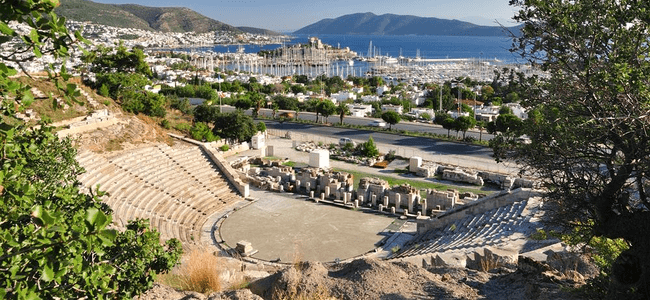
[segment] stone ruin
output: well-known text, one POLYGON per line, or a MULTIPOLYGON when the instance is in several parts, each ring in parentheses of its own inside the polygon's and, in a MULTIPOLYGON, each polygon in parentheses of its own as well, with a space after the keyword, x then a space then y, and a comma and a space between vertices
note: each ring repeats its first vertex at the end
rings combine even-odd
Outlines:
POLYGON ((296 192, 303 192, 313 197, 312 192, 323 200, 326 199, 336 199, 343 200, 347 205, 347 201, 352 201, 353 181, 353 175, 345 172, 335 172, 318 168, 303 168, 296 176, 295 180, 296 192))
POLYGON ((394 213, 414 214, 420 201, 420 197, 419 190, 407 184, 396 186, 391 188, 387 181, 376 178, 362 178, 357 189, 357 199, 360 204, 364 204, 382 211, 390 209, 390 213, 394 213))
POLYGON ((423 161, 421 157, 411 157, 409 163, 409 171, 420 177, 430 178, 434 177, 438 174, 441 174, 443 179, 456 182, 460 182, 483 186, 486 182, 497 185, 504 190, 508 190, 518 188, 537 188, 540 186, 539 182, 530 179, 522 178, 514 178, 507 175, 483 171, 476 171, 469 169, 463 169, 456 167, 446 166, 427 161, 423 161))
POLYGON ((433 189, 427 190, 427 195, 426 199, 422 203, 422 215, 428 215, 428 212, 435 211, 440 211, 452 209, 456 206, 459 199, 459 195, 458 191, 454 190, 440 191, 433 189))
POLYGON ((111 113, 106 109, 101 109, 103 110, 98 110, 85 117, 84 120, 70 124, 68 127, 70 128, 74 128, 82 126, 94 124, 104 122, 115 118, 115 115, 111 113))
POLYGON ((471 170, 463 170, 459 168, 452 169, 447 169, 443 170, 442 174, 442 178, 445 180, 467 183, 476 185, 483 186, 484 184, 483 178, 478 175, 478 172, 471 170))
POLYGON ((508 190, 519 188, 539 188, 540 184, 536 181, 524 178, 513 178, 507 175, 488 172, 483 171, 479 171, 479 176, 483 178, 485 182, 488 182, 497 185, 501 187, 501 189, 508 190))
POLYGON ((231 162, 231 166, 239 172, 241 179, 261 189, 281 192, 284 191, 292 191, 294 185, 291 183, 295 182, 295 171, 290 167, 282 165, 283 161, 244 157, 235 161, 231 162), (263 168, 257 167, 251 167, 251 162, 257 165, 263 166, 263 168))

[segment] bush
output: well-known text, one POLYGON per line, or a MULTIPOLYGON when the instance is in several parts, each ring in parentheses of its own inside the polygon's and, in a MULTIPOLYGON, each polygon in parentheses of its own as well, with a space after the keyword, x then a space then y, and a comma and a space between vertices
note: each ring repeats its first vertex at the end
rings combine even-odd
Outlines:
POLYGON ((372 137, 373 136, 370 136, 367 142, 363 143, 362 146, 363 146, 361 150, 363 155, 367 157, 375 157, 379 155, 379 152, 376 146, 372 137))
POLYGON ((256 126, 258 131, 261 132, 265 132, 267 128, 266 127, 265 123, 261 121, 259 122, 258 122, 256 126))
POLYGON ((186 123, 176 123, 178 124, 174 125, 174 129, 179 130, 177 131, 188 133, 191 128, 190 124, 186 123))
POLYGON ((99 90, 98 89, 98 94, 105 97, 110 97, 108 88, 106 84, 102 84, 99 90))
POLYGON ((162 127, 169 130, 170 128, 171 130, 171 124, 167 119, 163 119, 160 123, 161 127, 162 127))
POLYGON ((213 133, 207 124, 201 122, 198 122, 192 126, 189 131, 190 135, 194 140, 201 141, 211 142, 216 141, 220 139, 220 137, 214 135, 213 133))
POLYGON ((170 97, 170 107, 174 109, 176 109, 180 111, 184 114, 188 115, 192 114, 192 107, 191 107, 189 99, 185 98, 180 99, 177 97, 170 97))
POLYGON ((229 145, 225 144, 223 145, 219 148, 219 149, 224 152, 228 151, 229 149, 229 145))
POLYGON ((347 151, 351 151, 350 152, 354 150, 355 148, 354 144, 352 143, 346 143, 343 148, 343 150, 347 151))

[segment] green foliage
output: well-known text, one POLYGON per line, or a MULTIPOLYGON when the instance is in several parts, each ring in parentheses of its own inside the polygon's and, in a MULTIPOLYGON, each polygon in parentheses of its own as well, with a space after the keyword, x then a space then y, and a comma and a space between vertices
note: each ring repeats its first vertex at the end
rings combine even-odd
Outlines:
POLYGON ((353 151, 355 147, 353 143, 347 143, 343 146, 342 150, 350 152, 353 151))
POLYGON ((211 85, 205 84, 201 85, 185 84, 187 85, 174 87, 164 86, 160 93, 166 95, 174 95, 178 97, 199 98, 209 100, 218 99, 217 93, 211 85))
POLYGON ((467 116, 459 116, 454 122, 454 129, 458 131, 462 131, 463 133, 463 139, 465 139, 465 135, 467 130, 474 127, 476 125, 476 121, 473 117, 467 116))
POLYGON ((400 122, 401 118, 401 117, 397 112, 393 111, 387 111, 382 113, 381 117, 386 123, 390 124, 389 129, 392 129, 392 125, 394 125, 400 122))
POLYGON ((274 97, 273 98, 273 102, 278 105, 278 108, 284 110, 290 110, 294 111, 298 109, 299 107, 299 102, 296 98, 292 98, 279 95, 274 97))
POLYGON ((258 122, 256 126, 257 130, 257 131, 261 132, 265 132, 267 128, 264 122, 260 121, 261 122, 258 122))
POLYGON ((223 145, 219 148, 222 152, 225 152, 229 150, 229 145, 227 144, 225 144, 223 145))
POLYGON ((238 111, 237 112, 218 114, 217 113, 211 121, 214 125, 213 129, 213 133, 217 136, 237 142, 241 142, 250 141, 257 131, 257 127, 250 116, 247 116, 238 111))
POLYGON ((585 227, 578 223, 569 233, 559 235, 563 242, 570 246, 580 246, 587 245, 593 249, 591 257, 594 262, 604 274, 609 274, 616 259, 620 254, 629 249, 629 246, 625 240, 621 239, 612 239, 601 236, 593 236, 591 233, 591 229, 594 223, 593 221, 589 221, 585 227))
POLYGON ((1 272, 0 281, 11 283, 5 291, 12 298, 22 298, 33 292, 42 297, 77 298, 83 296, 97 298, 112 292, 119 297, 131 297, 146 290, 152 285, 154 278, 153 274, 168 271, 177 263, 181 252, 180 242, 172 240, 164 247, 160 245, 158 233, 140 221, 127 227, 127 231, 120 233, 106 227, 111 221, 111 209, 100 201, 101 192, 96 195, 81 193, 77 185, 76 178, 83 170, 75 160, 76 151, 69 140, 59 140, 47 126, 37 130, 28 130, 16 128, 1 131, 3 142, 2 174, 0 184, 3 188, 3 201, 0 207, 0 218, 4 221, 0 231, 0 245, 3 249, 0 268, 11 271, 1 272))
POLYGON ((511 108, 507 106, 503 105, 502 105, 499 110, 499 114, 513 114, 513 112, 511 108))
POLYGON ((191 130, 191 125, 187 123, 178 123, 174 125, 174 129, 175 129, 181 132, 189 133, 190 128, 191 130))
POLYGON ((101 86, 99 90, 98 89, 98 94, 105 97, 110 97, 109 90, 106 84, 101 84, 101 86))
POLYGON ((650 149, 647 114, 650 101, 650 60, 646 57, 650 50, 650 21, 647 17, 650 6, 648 1, 587 1, 533 0, 510 2, 520 8, 514 19, 523 25, 521 35, 515 38, 513 50, 530 61, 534 61, 548 75, 543 78, 526 78, 511 72, 503 82, 509 86, 505 101, 511 101, 516 93, 525 108, 534 113, 533 117, 508 130, 492 143, 497 158, 515 161, 521 165, 524 174, 537 176, 550 188, 545 195, 545 200, 553 209, 548 213, 555 223, 564 225, 569 233, 577 227, 587 232, 586 237, 603 238, 607 259, 613 259, 617 252, 623 249, 621 239, 630 246, 615 257, 610 275, 620 287, 635 290, 639 298, 650 298, 650 244, 647 237, 650 221, 650 197, 646 185, 650 178, 650 157, 645 149, 650 149), (517 138, 525 133, 529 138, 525 141, 517 138))
POLYGON ((253 106, 253 103, 248 99, 238 99, 234 104, 235 107, 239 110, 245 111, 249 109, 253 106))
MULTIPOLYGON (((130 224, 124 233, 106 227, 112 222, 112 210, 99 200, 104 194, 100 192, 88 194, 80 191, 76 177, 84 171, 75 160, 76 152, 69 139, 59 139, 45 123, 34 129, 28 129, 21 123, 8 123, 4 117, 0 126, 0 196, 0 250, 0 281, 4 283, 0 291, 0 298, 19 299, 130 298, 147 290, 153 283, 155 273, 167 272, 178 262, 181 251, 180 242, 171 239, 165 246, 160 245, 158 233, 142 221, 130 224)), ((28 1, 4 3, 0 17, 0 45, 14 38, 21 38, 25 43, 14 50, 39 57, 46 53, 65 58, 72 39, 65 26, 65 20, 52 13, 55 1, 28 1), (6 26, 11 20, 33 28, 25 37, 6 26)), ((24 110, 33 100, 30 88, 9 77, 16 74, 15 70, 0 62, 0 96, 3 100, 0 110, 6 118, 12 118, 16 110, 24 110)), ((64 66, 60 75, 50 74, 60 92, 68 99, 75 96, 75 84, 61 85, 58 79, 69 80, 64 66)), ((76 40, 83 41, 80 34, 75 32, 76 40)), ((13 56, 2 59, 12 61, 13 56)))
POLYGON ((141 74, 131 73, 101 73, 96 75, 96 81, 95 86, 100 88, 105 85, 108 90, 108 96, 114 99, 118 99, 122 92, 127 91, 142 91, 146 85, 150 85, 151 81, 141 74))
MULTIPOLYGON (((372 136, 370 136, 368 140, 364 143, 357 145, 357 149, 361 154, 362 155, 366 157, 377 157, 379 154, 379 152, 372 136)), ((350 144, 352 143, 347 143, 350 144)))
POLYGON ((188 115, 192 114, 193 111, 189 99, 185 98, 172 97, 168 97, 168 98, 170 102, 170 107, 174 109, 178 109, 180 111, 184 114, 188 115))
POLYGON ((167 119, 163 119, 160 123, 161 127, 165 128, 166 129, 171 129, 171 124, 167 119))
POLYGON ((219 137, 214 135, 210 127, 205 123, 201 122, 197 122, 190 128, 189 133, 192 138, 199 141, 211 142, 216 141, 220 139, 219 137))
POLYGON ((143 113, 150 116, 159 117, 166 117, 166 112, 165 107, 167 103, 166 97, 150 92, 136 92, 129 90, 122 92, 120 101, 123 109, 129 112, 137 114, 139 113, 143 113))
POLYGON ((331 101, 327 100, 322 100, 324 101, 319 101, 317 105, 316 106, 316 111, 322 115, 327 119, 331 115, 335 113, 336 109, 336 105, 331 101))
POLYGON ((96 51, 94 59, 91 61, 92 65, 91 70, 96 73, 137 73, 148 77, 152 77, 152 72, 149 66, 145 61, 145 56, 142 50, 137 48, 129 50, 121 44, 114 50, 111 48, 99 47, 96 51))

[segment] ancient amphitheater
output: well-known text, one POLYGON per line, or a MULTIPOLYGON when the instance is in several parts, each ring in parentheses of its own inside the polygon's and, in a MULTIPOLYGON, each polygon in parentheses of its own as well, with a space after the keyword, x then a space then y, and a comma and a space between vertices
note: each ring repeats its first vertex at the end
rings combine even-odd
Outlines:
MULTIPOLYGON (((529 238, 541 226, 542 204, 534 190, 527 188, 508 189, 477 200, 473 198, 462 205, 436 213, 427 208, 427 200, 415 194, 402 194, 404 189, 367 186, 356 191, 349 185, 339 184, 326 173, 323 178, 303 175, 288 175, 285 182, 266 185, 270 188, 276 187, 278 192, 299 201, 312 201, 349 210, 361 210, 358 218, 378 213, 400 221, 397 227, 393 224, 377 233, 386 237, 375 244, 376 249, 344 257, 350 259, 370 257, 411 262, 420 265, 434 264, 463 267, 470 266, 487 253, 500 253, 514 261, 521 255, 544 259, 543 251, 549 247, 561 248, 558 240, 537 241, 529 238), (385 194, 373 194, 379 187, 385 194), (411 224, 411 228, 406 230, 406 224, 411 224), (293 186, 302 181, 302 186, 293 186)), ((248 194, 248 185, 239 180, 246 174, 232 168, 213 146, 187 140, 177 139, 176 145, 158 144, 116 154, 98 154, 88 151, 79 152, 77 159, 88 172, 79 177, 85 187, 94 188, 98 185, 109 194, 104 200, 114 211, 114 224, 122 227, 130 220, 138 218, 149 219, 152 225, 160 231, 162 239, 177 238, 185 244, 215 245, 232 255, 235 241, 230 239, 229 245, 222 239, 218 229, 223 228, 222 223, 231 213, 246 214, 246 209, 256 202, 244 201, 248 194)), ((315 228, 299 228, 310 231, 312 235, 323 231, 315 228)), ((253 254, 252 260, 272 264, 268 258, 260 261, 253 254)), ((264 251, 264 241, 253 245, 264 251)), ((247 239, 244 229, 241 240, 247 239)), ((356 242, 351 234, 350 245, 356 242)), ((268 178, 284 178, 276 175, 268 178)), ((273 222, 281 222, 279 217, 273 222)))
POLYGON ((137 218, 150 219, 152 225, 159 230, 163 239, 176 238, 185 243, 198 243, 201 238, 210 238, 201 234, 204 226, 210 226, 208 221, 214 214, 243 199, 242 196, 202 148, 192 144, 178 144, 172 147, 165 144, 158 145, 135 150, 109 158, 88 151, 79 153, 77 159, 81 165, 88 171, 79 178, 83 185, 89 188, 99 185, 101 190, 110 193, 104 200, 114 211, 114 222, 119 226, 123 226, 129 221, 137 218))

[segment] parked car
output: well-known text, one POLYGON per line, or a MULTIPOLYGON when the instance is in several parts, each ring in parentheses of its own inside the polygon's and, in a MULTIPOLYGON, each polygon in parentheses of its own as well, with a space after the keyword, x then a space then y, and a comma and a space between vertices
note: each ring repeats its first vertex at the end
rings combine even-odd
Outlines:
POLYGON ((386 123, 380 120, 374 120, 368 124, 368 126, 375 127, 383 128, 386 127, 386 123))
POLYGON ((350 143, 354 146, 356 147, 356 143, 349 138, 340 138, 339 141, 339 145, 340 147, 344 147, 346 144, 350 143))

